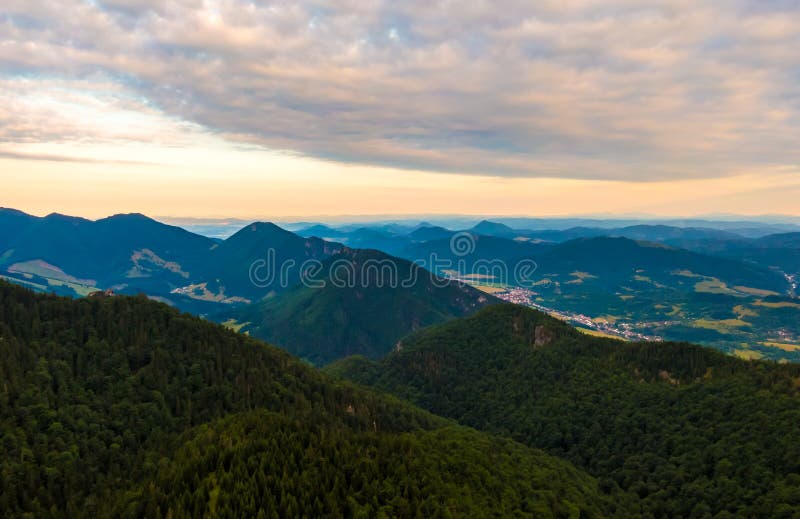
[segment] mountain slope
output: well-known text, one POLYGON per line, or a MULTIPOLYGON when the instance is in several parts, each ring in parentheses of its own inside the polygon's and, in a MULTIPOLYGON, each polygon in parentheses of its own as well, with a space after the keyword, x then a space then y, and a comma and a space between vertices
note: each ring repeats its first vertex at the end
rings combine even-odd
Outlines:
POLYGON ((736 242, 728 242, 725 250, 719 253, 725 256, 760 265, 767 268, 777 268, 788 274, 800 274, 800 233, 795 232, 770 235, 746 243, 736 242))
POLYGON ((25 232, 29 226, 35 223, 39 218, 14 209, 6 208, 0 208, 0 255, 8 249, 8 245, 19 235, 25 232))
POLYGON ((513 229, 505 224, 493 222, 487 220, 483 220, 468 230, 474 234, 508 238, 512 238, 521 235, 522 233, 513 229))
POLYGON ((730 285, 785 292, 787 288, 786 280, 779 274, 763 268, 728 259, 709 256, 654 243, 636 241, 624 238, 598 237, 573 240, 553 247, 533 257, 538 264, 538 272, 543 278, 555 275, 568 279, 572 272, 584 272, 591 276, 582 276, 582 286, 592 285, 607 290, 619 290, 620 284, 631 283, 638 276, 669 287, 678 287, 690 277, 701 277, 716 278, 730 285))
POLYGON ((800 232, 794 232, 790 233, 786 233, 769 235, 756 240, 755 241, 755 246, 765 248, 775 248, 800 249, 800 232))
POLYGON ((468 314, 492 302, 492 298, 468 286, 431 277, 430 273, 408 261, 392 257, 377 251, 347 249, 326 261, 313 280, 314 287, 300 285, 266 300, 224 314, 225 320, 231 317, 240 323, 247 323, 244 329, 254 336, 278 345, 318 366, 352 354, 363 354, 376 359, 392 349, 399 338, 410 332, 425 326, 468 314))
POLYGON ((315 224, 296 231, 296 234, 305 237, 317 237, 325 239, 338 239, 346 236, 346 233, 323 224, 315 224))
POLYGON ((183 283, 196 272, 204 254, 215 244, 212 240, 175 227, 163 224, 139 214, 118 215, 95 221, 55 214, 33 219, 22 229, 18 228, 6 241, 0 237, 0 243, 6 243, 0 254, 0 269, 18 277, 45 279, 44 283, 64 281, 90 286, 106 288, 112 286, 128 290, 166 293, 183 283))
MULTIPOLYGON (((452 237, 413 244, 399 252, 399 256, 429 268, 437 267, 439 273, 452 270, 461 274, 484 273, 492 272, 499 265, 503 265, 505 271, 510 274, 519 260, 538 254, 550 248, 551 244, 535 243, 493 236, 463 233, 452 237)), ((490 281, 505 282, 498 279, 490 281)))
POLYGON ((535 514, 544 517, 629 515, 600 492, 595 480, 565 463, 536 450, 460 427, 383 395, 330 379, 279 350, 143 298, 95 297, 77 300, 37 294, 0 281, 0 465, 0 508, 5 516, 86 517, 311 516, 412 515, 409 511, 424 510, 426 515, 506 516, 535 514))
POLYGON ((319 425, 320 417, 312 415, 291 418, 261 411, 243 413, 199 428, 188 436, 171 461, 162 467, 155 481, 144 484, 132 504, 140 510, 173 510, 172 517, 196 517, 199 511, 209 510, 224 517, 256 517, 269 510, 277 517, 503 517, 520 516, 551 517, 581 517, 626 516, 633 507, 624 502, 613 505, 596 491, 597 482, 569 465, 508 440, 499 439, 464 428, 452 426, 394 434, 319 425))
POLYGON ((257 222, 245 227, 212 249, 200 276, 207 285, 208 290, 220 296, 235 297, 257 300, 273 291, 282 291, 296 284, 299 280, 303 263, 309 260, 322 260, 342 249, 340 244, 328 242, 318 238, 304 238, 271 223, 257 222))
POLYGON ((402 341, 401 349, 377 364, 363 359, 347 359, 331 366, 328 371, 386 390, 460 423, 502 435, 566 458, 599 478, 603 487, 621 487, 640 496, 644 514, 658 517, 721 516, 730 515, 755 517, 800 514, 800 428, 800 366, 742 361, 701 347, 672 343, 632 344, 586 336, 541 313, 514 305, 495 305, 465 319, 456 320, 418 332, 402 341))
POLYGON ((669 243, 678 243, 684 240, 735 240, 742 239, 742 236, 735 233, 718 229, 693 227, 677 227, 665 225, 636 225, 621 228, 608 230, 605 234, 611 236, 617 236, 637 240, 653 241, 669 243))
POLYGON ((434 240, 447 239, 451 238, 455 232, 440 226, 421 226, 416 229, 405 236, 415 242, 425 242, 434 240))

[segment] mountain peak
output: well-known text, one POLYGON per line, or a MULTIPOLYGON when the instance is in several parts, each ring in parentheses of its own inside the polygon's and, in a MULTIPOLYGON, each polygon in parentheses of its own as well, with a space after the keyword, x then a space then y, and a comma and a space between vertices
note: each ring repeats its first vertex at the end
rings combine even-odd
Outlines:
POLYGON ((234 240, 234 241, 255 235, 262 236, 268 236, 295 237, 301 240, 301 237, 271 222, 264 222, 258 221, 247 225, 231 236, 228 240, 234 240))
POLYGON ((19 216, 24 216, 32 218, 36 218, 34 216, 24 212, 23 211, 12 208, 0 207, 0 214, 12 215, 19 216))
POLYGON ((64 222, 79 223, 90 222, 90 220, 80 217, 71 216, 60 213, 54 212, 45 216, 43 220, 54 222, 64 222))
POLYGON ((142 213, 135 212, 133 213, 118 213, 107 218, 112 219, 122 219, 143 220, 153 220, 142 213))
POLYGON ((499 235, 507 235, 517 233, 511 228, 504 224, 487 220, 483 220, 470 229, 470 230, 478 234, 499 235))
POLYGON ((161 223, 141 213, 120 213, 96 221, 99 223, 109 223, 113 222, 126 223, 155 223, 159 224, 161 223))
POLYGON ((471 230, 486 229, 498 229, 506 231, 513 231, 515 230, 503 223, 495 222, 490 221, 492 220, 482 220, 473 226, 471 230))

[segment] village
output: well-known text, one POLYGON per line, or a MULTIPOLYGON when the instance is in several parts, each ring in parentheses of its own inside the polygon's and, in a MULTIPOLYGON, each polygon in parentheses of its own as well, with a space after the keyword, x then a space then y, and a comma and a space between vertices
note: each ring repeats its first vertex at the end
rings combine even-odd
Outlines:
MULTIPOLYGON (((529 289, 519 287, 515 287, 502 292, 492 294, 505 301, 530 307, 546 313, 556 318, 593 331, 633 341, 651 341, 660 342, 664 339, 660 336, 643 334, 634 330, 634 323, 621 323, 616 326, 604 321, 596 321, 587 315, 549 308, 536 302, 537 293, 529 289)), ((656 324, 670 324, 666 322, 656 324)), ((657 323, 646 323, 649 325, 657 323)))

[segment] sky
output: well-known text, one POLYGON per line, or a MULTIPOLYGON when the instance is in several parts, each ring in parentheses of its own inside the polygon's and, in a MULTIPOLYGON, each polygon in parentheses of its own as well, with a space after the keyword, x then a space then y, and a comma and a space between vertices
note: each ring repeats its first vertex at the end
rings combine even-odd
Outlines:
POLYGON ((55 211, 90 217, 126 212, 188 217, 263 217, 359 214, 477 214, 535 216, 645 213, 666 216, 689 216, 715 213, 800 215, 800 4, 795 0, 556 0, 525 1, 377 0, 258 1, 222 0, 5 0, 0 5, 0 205, 43 215, 55 211))

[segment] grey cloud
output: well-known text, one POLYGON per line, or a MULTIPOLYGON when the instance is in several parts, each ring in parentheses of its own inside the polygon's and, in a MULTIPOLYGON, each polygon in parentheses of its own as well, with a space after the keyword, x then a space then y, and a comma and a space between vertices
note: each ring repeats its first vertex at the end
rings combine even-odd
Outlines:
MULTIPOLYGON (((800 9, 796 2, 655 0, 489 1, 464 2, 355 0, 290 2, 197 1, 185 0, 27 1, 7 0, 0 9, 0 73, 10 77, 21 72, 72 81, 103 76, 87 93, 111 81, 168 114, 201 125, 228 138, 338 161, 476 174, 642 180, 720 176, 747 169, 800 164, 800 103, 797 77, 800 70, 800 9)), ((32 127, 16 124, 31 140, 45 138, 32 127)))

